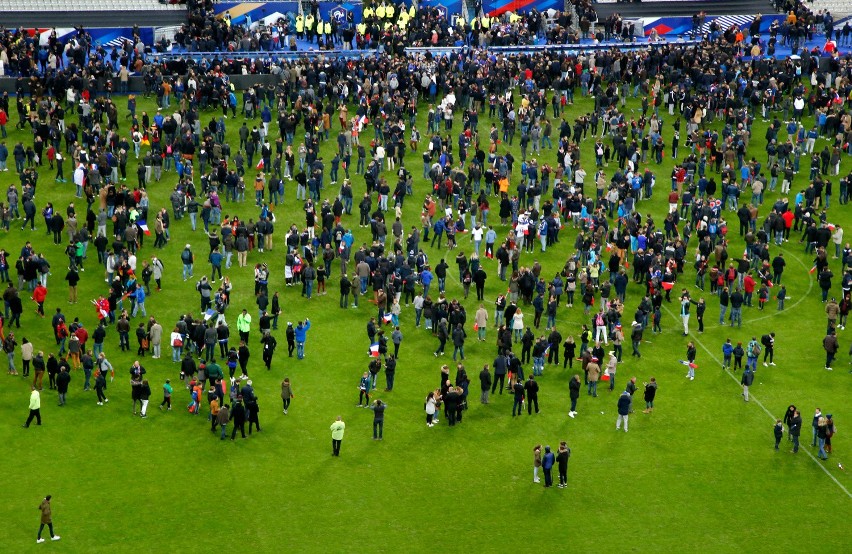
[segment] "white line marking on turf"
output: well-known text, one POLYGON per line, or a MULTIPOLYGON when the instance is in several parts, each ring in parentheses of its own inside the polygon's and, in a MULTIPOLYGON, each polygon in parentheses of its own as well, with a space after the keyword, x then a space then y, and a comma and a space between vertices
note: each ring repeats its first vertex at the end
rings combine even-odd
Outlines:
MULTIPOLYGON (((850 498, 852 498, 852 493, 830 473, 825 465, 817 460, 807 449, 802 448, 803 452, 822 469, 822 471, 850 498)), ((689 336, 706 351, 711 358, 719 365, 721 365, 721 360, 707 348, 705 344, 691 331, 689 336)), ((777 418, 757 399, 753 393, 749 393, 750 400, 759 406, 774 422, 777 418)), ((725 372, 735 383, 740 384, 739 380, 729 370, 725 369, 725 372)), ((674 314, 667 306, 663 305, 663 307, 670 316, 679 321, 681 321, 679 317, 674 314)))

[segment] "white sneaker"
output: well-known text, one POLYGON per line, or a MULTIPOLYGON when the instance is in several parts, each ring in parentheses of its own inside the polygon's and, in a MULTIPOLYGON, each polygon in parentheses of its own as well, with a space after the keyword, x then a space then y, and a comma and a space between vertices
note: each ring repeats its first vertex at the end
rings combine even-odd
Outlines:
POLYGON ((103 404, 103 402, 98 402, 97 405, 102 406, 103 404))
POLYGON ((764 367, 768 367, 768 363, 765 362, 763 363, 764 367))
POLYGON ((769 362, 771 363, 769 365, 774 367, 775 366, 777 365, 773 362, 769 362))
POLYGON ((540 483, 540 479, 534 479, 534 481, 532 482, 536 483, 540 483))
POLYGON ((575 416, 575 412, 569 412, 569 417, 574 418, 575 416))
POLYGON ((52 541, 56 541, 60 540, 61 537, 57 535, 54 535, 51 539, 52 541))
POLYGON ((694 377, 690 377, 690 380, 694 380, 694 377))
POLYGON ((36 542, 37 542, 37 544, 45 542, 45 539, 43 538, 38 538, 36 542))

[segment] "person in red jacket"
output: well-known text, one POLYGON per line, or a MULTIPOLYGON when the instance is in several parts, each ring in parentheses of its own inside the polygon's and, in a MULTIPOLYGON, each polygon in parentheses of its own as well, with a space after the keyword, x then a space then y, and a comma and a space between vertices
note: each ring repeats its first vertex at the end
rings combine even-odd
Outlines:
POLYGON ((44 311, 44 304, 48 291, 46 287, 39 283, 36 287, 33 292, 32 299, 36 302, 38 306, 36 311, 42 318, 45 316, 44 311))
POLYGON ((744 303, 748 306, 752 306, 752 299, 756 284, 755 280, 752 275, 752 271, 749 271, 743 280, 744 299, 744 303))

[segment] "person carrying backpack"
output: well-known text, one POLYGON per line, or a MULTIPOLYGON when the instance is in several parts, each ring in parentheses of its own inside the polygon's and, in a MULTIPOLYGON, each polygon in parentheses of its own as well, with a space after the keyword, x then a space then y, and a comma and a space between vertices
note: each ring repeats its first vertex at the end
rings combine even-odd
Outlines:
POLYGON ((746 351, 747 358, 746 369, 750 369, 752 371, 756 371, 757 364, 757 360, 762 350, 760 345, 757 341, 755 336, 750 341, 747 346, 746 351))
POLYGON ((774 352, 774 348, 775 334, 776 333, 772 332, 768 334, 764 334, 761 338, 761 343, 764 349, 764 354, 763 363, 764 367, 777 365, 773 362, 774 352))

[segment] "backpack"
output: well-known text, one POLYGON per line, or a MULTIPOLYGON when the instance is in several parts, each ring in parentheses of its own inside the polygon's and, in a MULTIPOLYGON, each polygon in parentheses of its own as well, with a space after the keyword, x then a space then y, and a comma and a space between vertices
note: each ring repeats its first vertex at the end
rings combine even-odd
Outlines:
POLYGON ((759 356, 761 352, 761 348, 759 344, 755 343, 753 346, 752 351, 752 357, 757 357, 759 356))
POLYGON ((185 248, 181 255, 181 259, 185 264, 189 264, 192 263, 192 254, 190 250, 185 248))
POLYGON ((761 338, 761 342, 764 347, 769 347, 771 343, 771 339, 770 336, 765 334, 761 338))

